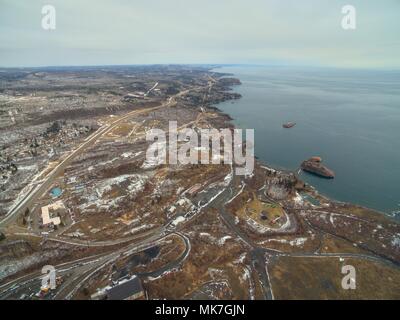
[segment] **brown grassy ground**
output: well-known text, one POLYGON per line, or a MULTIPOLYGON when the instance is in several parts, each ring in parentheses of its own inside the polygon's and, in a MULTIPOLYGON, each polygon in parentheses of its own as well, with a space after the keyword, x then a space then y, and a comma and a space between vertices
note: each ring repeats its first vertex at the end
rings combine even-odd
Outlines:
POLYGON ((397 269, 382 264, 361 259, 347 258, 342 262, 336 257, 310 258, 281 257, 278 261, 273 264, 269 269, 274 295, 276 299, 400 299, 400 293, 399 286, 400 282, 400 274, 397 269), (356 290, 344 290, 341 285, 341 281, 344 276, 341 272, 342 265, 351 265, 355 267, 356 271, 356 290))

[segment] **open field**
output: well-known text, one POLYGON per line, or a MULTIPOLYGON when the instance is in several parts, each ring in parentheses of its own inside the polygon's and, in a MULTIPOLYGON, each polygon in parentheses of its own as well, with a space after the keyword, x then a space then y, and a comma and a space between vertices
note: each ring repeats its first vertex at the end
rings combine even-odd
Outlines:
POLYGON ((272 264, 269 269, 274 291, 274 295, 276 299, 400 299, 400 294, 398 287, 400 280, 397 268, 390 267, 363 259, 331 257, 282 257, 272 264), (342 288, 341 282, 344 275, 340 272, 343 265, 353 265, 356 271, 356 290, 346 290, 342 288))

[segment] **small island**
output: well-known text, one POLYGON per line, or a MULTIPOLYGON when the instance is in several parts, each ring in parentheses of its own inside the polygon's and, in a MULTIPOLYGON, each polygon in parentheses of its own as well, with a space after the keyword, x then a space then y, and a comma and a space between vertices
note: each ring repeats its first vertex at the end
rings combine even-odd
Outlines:
POLYGON ((330 169, 323 165, 322 164, 322 159, 319 157, 313 157, 309 159, 304 161, 301 165, 301 169, 305 171, 316 175, 322 177, 329 179, 333 179, 335 177, 335 173, 330 169))

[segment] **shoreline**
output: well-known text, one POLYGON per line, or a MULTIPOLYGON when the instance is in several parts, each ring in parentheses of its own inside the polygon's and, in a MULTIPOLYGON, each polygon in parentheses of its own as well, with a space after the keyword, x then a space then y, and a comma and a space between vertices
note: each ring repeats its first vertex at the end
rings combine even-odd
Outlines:
MULTIPOLYGON (((284 167, 278 167, 270 164, 256 155, 256 150, 254 150, 255 156, 255 165, 264 166, 279 172, 294 174, 298 180, 304 183, 308 187, 314 190, 317 194, 319 196, 330 202, 342 205, 348 205, 356 207, 362 209, 375 212, 388 218, 393 221, 398 223, 400 220, 400 209, 397 211, 387 212, 377 209, 366 206, 353 202, 343 201, 335 198, 327 194, 320 192, 318 188, 311 184, 305 181, 298 175, 296 170, 294 171, 291 169, 284 167)), ((239 78, 233 73, 229 73, 214 71, 215 69, 222 68, 222 66, 212 68, 207 71, 217 74, 220 78, 232 78, 239 81, 240 83, 228 86, 229 90, 232 91, 235 86, 243 85, 239 78)), ((230 101, 232 102, 236 100, 234 99, 224 101, 216 103, 218 104, 214 104, 210 107, 221 115, 228 118, 231 125, 236 128, 236 126, 233 122, 237 119, 234 118, 228 113, 220 109, 218 105, 224 102, 230 101)), ((243 98, 242 97, 238 98, 239 99, 243 98)))

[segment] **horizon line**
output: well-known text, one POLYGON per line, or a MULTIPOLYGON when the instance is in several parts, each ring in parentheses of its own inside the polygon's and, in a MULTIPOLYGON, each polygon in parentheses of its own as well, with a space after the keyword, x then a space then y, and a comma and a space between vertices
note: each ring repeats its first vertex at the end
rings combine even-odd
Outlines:
POLYGON ((219 67, 234 66, 257 67, 301 67, 305 68, 328 69, 354 70, 377 71, 400 71, 400 67, 360 67, 354 66, 350 67, 343 66, 321 65, 300 64, 290 63, 140 63, 136 64, 101 64, 87 65, 83 64, 59 65, 52 65, 30 66, 1 66, 0 64, 0 69, 28 69, 73 68, 96 68, 103 67, 107 68, 112 67, 124 67, 147 66, 149 67, 154 66, 200 66, 219 67))

